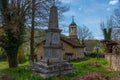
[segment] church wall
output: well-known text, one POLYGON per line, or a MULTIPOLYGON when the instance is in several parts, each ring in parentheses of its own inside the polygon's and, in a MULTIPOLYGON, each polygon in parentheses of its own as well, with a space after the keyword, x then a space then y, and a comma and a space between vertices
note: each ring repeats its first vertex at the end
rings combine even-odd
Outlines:
MULTIPOLYGON (((66 59, 66 57, 65 53, 73 53, 72 60, 76 59, 80 59, 84 58, 84 48, 74 48, 70 45, 63 41, 61 41, 63 47, 63 51, 62 55, 63 53, 63 58, 66 59)), ((37 59, 39 62, 42 58, 44 51, 43 45, 41 45, 38 47, 37 54, 37 59)))
POLYGON ((74 52, 73 59, 80 59, 84 58, 84 48, 74 48, 74 52))
POLYGON ((63 54, 63 58, 66 59, 65 53, 73 53, 72 60, 79 59, 85 58, 84 57, 84 48, 74 48, 70 45, 62 41, 63 45, 63 50, 64 48, 63 54))
POLYGON ((62 41, 63 51, 63 58, 66 59, 66 57, 65 53, 73 53, 74 52, 72 47, 68 44, 62 41))

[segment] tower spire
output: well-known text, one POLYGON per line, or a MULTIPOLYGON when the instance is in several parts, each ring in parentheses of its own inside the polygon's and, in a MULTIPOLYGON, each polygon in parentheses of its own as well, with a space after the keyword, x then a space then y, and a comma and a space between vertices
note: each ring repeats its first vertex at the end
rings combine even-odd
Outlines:
POLYGON ((53 0, 53 5, 55 5, 55 0, 53 0))
POLYGON ((72 22, 74 22, 74 16, 72 16, 72 22))

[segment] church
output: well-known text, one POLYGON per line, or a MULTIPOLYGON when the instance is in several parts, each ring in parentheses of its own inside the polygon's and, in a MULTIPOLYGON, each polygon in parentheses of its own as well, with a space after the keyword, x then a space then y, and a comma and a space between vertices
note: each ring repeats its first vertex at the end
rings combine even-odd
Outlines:
MULTIPOLYGON (((85 57, 84 54, 84 48, 85 46, 80 44, 79 39, 78 41, 77 30, 77 26, 75 22, 73 16, 72 19, 71 23, 68 28, 69 28, 69 36, 67 37, 60 37, 61 42, 60 40, 62 46, 62 50, 63 58, 66 60, 71 61, 69 60, 74 60, 83 59, 85 57)), ((38 46, 37 57, 37 61, 39 61, 43 58, 44 50, 43 46, 45 45, 45 40, 41 42, 38 46)))

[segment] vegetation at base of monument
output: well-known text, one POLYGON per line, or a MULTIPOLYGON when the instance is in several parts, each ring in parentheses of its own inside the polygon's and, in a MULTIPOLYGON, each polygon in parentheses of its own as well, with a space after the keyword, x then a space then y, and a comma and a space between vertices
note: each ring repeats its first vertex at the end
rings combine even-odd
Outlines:
MULTIPOLYGON (((44 79, 38 75, 32 73, 29 66, 27 66, 28 64, 28 62, 24 64, 20 67, 14 68, 15 69, 9 68, 1 68, 1 64, 3 65, 4 64, 4 65, 7 64, 8 63, 2 63, 0 61, 0 68, 2 73, 10 75, 16 79, 14 80, 27 80, 25 79, 34 80, 71 80, 76 77, 79 76, 83 76, 87 74, 88 73, 93 72, 97 72, 102 74, 110 78, 115 77, 116 77, 117 73, 118 75, 119 73, 120 72, 110 71, 103 67, 107 66, 108 63, 107 62, 104 58, 97 59, 95 58, 87 58, 81 61, 75 61, 71 63, 75 66, 74 67, 79 71, 77 73, 73 73, 66 75, 60 75, 55 77, 51 77, 46 79, 44 79)), ((6 66, 2 66, 4 67, 6 66)))

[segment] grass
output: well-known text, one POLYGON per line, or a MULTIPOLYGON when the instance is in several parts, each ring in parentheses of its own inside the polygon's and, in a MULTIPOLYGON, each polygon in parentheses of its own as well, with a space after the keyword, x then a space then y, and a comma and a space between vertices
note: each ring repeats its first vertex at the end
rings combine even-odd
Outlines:
POLYGON ((81 76, 86 74, 88 72, 99 72, 106 75, 110 77, 114 77, 120 72, 110 71, 109 71, 105 68, 103 67, 107 65, 107 61, 106 60, 102 58, 103 59, 90 58, 88 59, 87 59, 80 61, 73 61, 72 63, 74 66, 78 71, 77 73, 73 73, 66 75, 61 75, 56 77, 52 77, 44 79, 38 75, 32 73, 29 66, 28 67, 28 62, 24 63, 25 64, 20 64, 19 67, 15 68, 11 69, 13 68, 9 68, 6 66, 8 66, 7 62, 0 62, 0 69, 2 73, 11 75, 12 76, 16 79, 14 80, 73 80, 71 79, 79 75, 81 76), (99 66, 95 66, 87 65, 91 62, 97 62, 99 66))
POLYGON ((3 69, 8 68, 8 62, 0 62, 0 69, 3 69))
POLYGON ((80 71, 80 75, 84 75, 85 74, 88 72, 99 72, 105 74, 106 76, 113 77, 115 76, 117 72, 113 71, 111 72, 107 69, 104 67, 108 65, 108 63, 105 59, 101 58, 100 59, 94 58, 89 58, 91 59, 87 59, 80 62, 73 62, 74 67, 80 71), (95 66, 93 65, 94 66, 88 65, 87 64, 91 62, 97 62, 99 66, 95 66))

